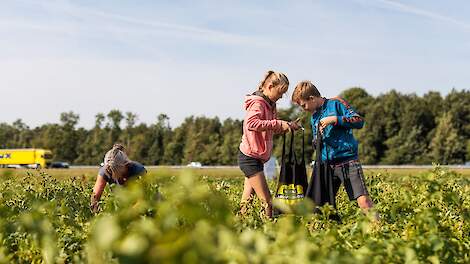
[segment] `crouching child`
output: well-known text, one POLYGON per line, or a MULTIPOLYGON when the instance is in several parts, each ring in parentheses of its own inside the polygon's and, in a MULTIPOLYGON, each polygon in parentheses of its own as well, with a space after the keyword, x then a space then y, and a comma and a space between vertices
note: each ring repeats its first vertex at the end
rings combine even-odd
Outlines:
POLYGON ((130 160, 126 154, 123 146, 119 144, 115 144, 112 149, 108 151, 105 155, 103 164, 100 168, 98 173, 91 198, 90 208, 92 212, 96 213, 99 210, 98 203, 105 188, 108 183, 110 184, 125 185, 127 181, 137 176, 146 174, 146 170, 144 166, 138 162, 130 160))

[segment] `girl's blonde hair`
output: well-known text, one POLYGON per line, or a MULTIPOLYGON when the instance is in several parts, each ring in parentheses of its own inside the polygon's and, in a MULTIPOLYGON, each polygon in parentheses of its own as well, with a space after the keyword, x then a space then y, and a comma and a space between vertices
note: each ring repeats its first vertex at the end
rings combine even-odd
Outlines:
POLYGON ((114 144, 112 149, 108 151, 105 155, 104 160, 104 168, 107 173, 115 180, 120 181, 123 177, 127 175, 128 165, 131 162, 124 151, 124 147, 120 144, 114 144))
POLYGON ((274 86, 282 86, 282 87, 286 92, 287 90, 289 85, 289 81, 287 77, 284 73, 272 71, 273 70, 269 70, 265 75, 258 88, 259 91, 263 91, 264 87, 265 87, 270 84, 274 86))

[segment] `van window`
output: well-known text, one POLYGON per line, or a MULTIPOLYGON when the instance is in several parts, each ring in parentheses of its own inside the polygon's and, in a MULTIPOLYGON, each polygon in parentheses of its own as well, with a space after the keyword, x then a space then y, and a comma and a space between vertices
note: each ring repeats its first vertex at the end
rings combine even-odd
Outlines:
POLYGON ((52 154, 48 153, 46 153, 45 155, 44 153, 44 158, 47 159, 52 159, 52 154))

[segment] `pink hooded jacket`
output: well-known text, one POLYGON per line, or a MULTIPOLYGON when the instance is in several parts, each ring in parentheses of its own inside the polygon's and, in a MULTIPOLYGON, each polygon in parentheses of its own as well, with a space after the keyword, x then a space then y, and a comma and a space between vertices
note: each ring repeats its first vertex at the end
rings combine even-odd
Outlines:
POLYGON ((281 124, 281 120, 278 120, 275 106, 271 106, 267 101, 260 96, 256 95, 248 95, 245 99, 244 107, 247 112, 243 124, 243 134, 240 146, 240 151, 247 156, 262 160, 263 163, 269 160, 273 147, 273 134, 278 133, 282 131, 281 124))

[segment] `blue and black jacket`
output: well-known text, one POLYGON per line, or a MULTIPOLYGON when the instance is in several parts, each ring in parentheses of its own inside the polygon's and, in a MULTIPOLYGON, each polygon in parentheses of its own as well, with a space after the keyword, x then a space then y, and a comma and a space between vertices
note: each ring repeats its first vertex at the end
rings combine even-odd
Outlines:
POLYGON ((314 138, 314 142, 316 142, 316 132, 320 119, 330 116, 337 116, 337 123, 326 127, 323 132, 322 162, 327 160, 331 163, 340 163, 358 159, 358 143, 354 137, 352 130, 353 128, 358 129, 362 128, 364 124, 363 118, 343 99, 339 97, 335 97, 330 99, 325 99, 324 103, 319 110, 314 113, 311 118, 311 124, 314 138))

